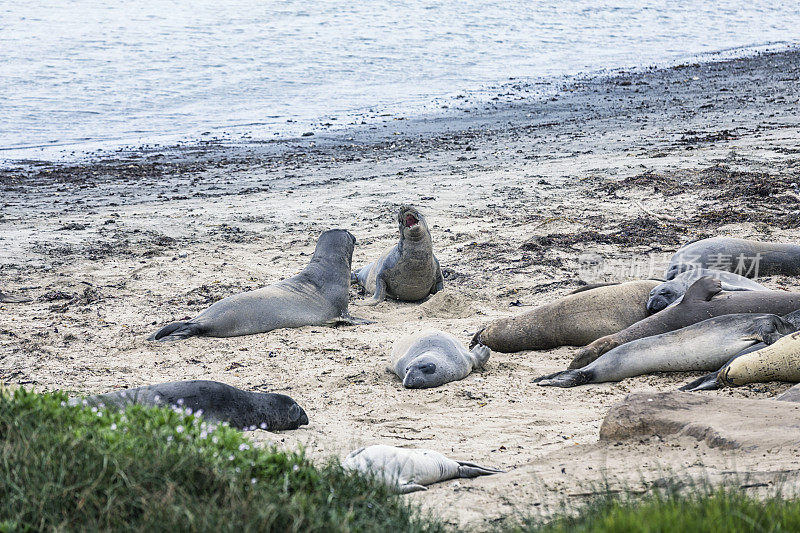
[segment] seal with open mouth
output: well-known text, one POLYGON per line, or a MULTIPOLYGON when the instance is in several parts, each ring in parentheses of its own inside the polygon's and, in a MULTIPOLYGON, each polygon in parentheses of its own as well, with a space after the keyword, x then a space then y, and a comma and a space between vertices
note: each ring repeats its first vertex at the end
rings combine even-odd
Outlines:
POLYGON ((367 292, 373 294, 372 299, 356 302, 356 305, 377 305, 387 297, 405 301, 418 301, 443 289, 443 277, 440 265, 433 252, 431 235, 424 216, 416 209, 410 206, 401 206, 398 215, 400 241, 394 246, 385 250, 378 260, 365 266, 353 273, 352 281, 364 287, 367 292))

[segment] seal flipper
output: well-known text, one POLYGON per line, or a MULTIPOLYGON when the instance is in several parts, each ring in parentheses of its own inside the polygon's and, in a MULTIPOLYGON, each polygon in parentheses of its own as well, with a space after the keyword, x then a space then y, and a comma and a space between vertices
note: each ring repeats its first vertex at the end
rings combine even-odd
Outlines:
POLYGON ((717 390, 719 387, 717 383, 717 378, 719 371, 715 371, 689 383, 679 388, 679 391, 691 392, 703 390, 717 390))
POLYGON ((461 461, 456 461, 459 465, 457 477, 462 478, 472 478, 484 475, 491 475, 499 473, 504 473, 504 471, 485 467, 469 462, 461 461))
POLYGON ((443 290, 443 282, 444 280, 442 271, 438 260, 434 257, 434 261, 436 265, 436 275, 433 286, 429 294, 435 294, 443 290))
POLYGON ((537 383, 543 380, 550 379, 551 379, 561 374, 566 371, 558 371, 553 373, 538 377, 532 380, 533 383, 537 383))
POLYGON ((383 301, 386 297, 387 287, 386 282, 382 280, 379 276, 376 280, 376 288, 375 292, 371 298, 367 300, 363 300, 354 302, 354 305, 363 306, 373 306, 377 305, 383 301))
POLYGON ((543 379, 538 382, 538 386, 552 386, 568 388, 592 382, 593 374, 591 371, 575 370, 566 370, 549 379, 543 379))
POLYGON ((413 483, 405 483, 407 484, 397 485, 397 492, 400 494, 406 494, 419 491, 425 491, 429 490, 425 486, 413 483))
POLYGON ((711 298, 722 291, 721 281, 710 276, 704 276, 697 280, 689 287, 684 295, 682 302, 697 301, 710 301, 711 298))
POLYGON ((481 339, 481 333, 487 328, 483 327, 485 328, 482 328, 474 334, 470 342, 469 347, 471 349, 478 345, 483 345, 483 343, 481 339))
POLYGON ((476 344, 471 350, 470 352, 474 359, 474 368, 482 368, 488 360, 490 356, 491 351, 487 346, 480 344, 476 344))
POLYGON ((200 324, 195 322, 188 321, 186 322, 176 322, 166 325, 154 334, 150 336, 147 340, 152 341, 161 341, 161 342, 185 339, 190 337, 202 335, 204 331, 204 327, 200 324))

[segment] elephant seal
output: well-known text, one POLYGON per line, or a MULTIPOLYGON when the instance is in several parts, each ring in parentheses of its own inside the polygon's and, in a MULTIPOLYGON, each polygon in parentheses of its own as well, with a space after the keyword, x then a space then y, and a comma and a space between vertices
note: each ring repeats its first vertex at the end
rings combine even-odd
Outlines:
POLYGON ((298 275, 263 288, 227 297, 215 303, 192 320, 172 323, 162 328, 147 340, 169 341, 195 336, 230 337, 266 332, 280 328, 290 328, 314 325, 362 324, 368 321, 351 317, 348 311, 350 269, 355 237, 346 230, 336 229, 322 232, 310 262, 298 275))
POLYGON ((734 355, 759 342, 770 344, 787 334, 795 331, 795 327, 775 314, 731 314, 715 317, 674 331, 630 341, 607 352, 585 367, 561 372, 538 380, 540 386, 572 387, 584 384, 614 381, 654 372, 709 370, 718 368, 734 355))
POLYGON ((348 454, 342 464, 344 469, 373 475, 396 492, 402 494, 427 490, 426 485, 455 478, 472 478, 483 475, 492 475, 503 471, 482 467, 472 463, 452 460, 437 452, 423 449, 406 449, 383 445, 374 445, 360 448, 348 454))
POLYGON ((795 385, 776 398, 776 400, 781 401, 796 402, 800 402, 800 385, 795 385))
MULTIPOLYGON (((734 360, 739 357, 761 349, 768 345, 763 342, 759 342, 739 352, 728 360, 721 368, 692 381, 678 389, 679 391, 693 392, 703 390, 715 390, 719 388, 717 381, 717 377, 720 371, 724 369, 734 360)), ((784 321, 792 326, 792 332, 800 330, 800 311, 795 311, 781 317, 784 321)))
POLYGON ((639 280, 623 283, 597 287, 569 295, 554 302, 537 307, 520 315, 496 320, 476 333, 470 344, 470 348, 482 344, 497 352, 510 353, 525 350, 543 350, 565 345, 583 346, 599 338, 619 331, 647 317, 646 301, 649 293, 660 282, 652 280, 639 280))
POLYGON ((359 284, 369 293, 373 295, 371 299, 355 302, 355 305, 373 306, 378 304, 388 297, 404 301, 418 301, 443 290, 443 276, 440 265, 433 252, 430 231, 424 216, 416 209, 410 206, 402 206, 398 213, 400 236, 399 243, 385 250, 378 260, 363 267, 352 274, 352 281, 359 284))
POLYGON ((123 409, 130 405, 162 406, 188 408, 205 419, 214 422, 227 422, 230 426, 242 429, 253 429, 280 430, 295 429, 309 422, 305 411, 290 397, 282 394, 250 392, 241 390, 220 382, 199 380, 164 383, 122 390, 69 401, 74 405, 85 401, 91 405, 123 409))
POLYGON ((434 330, 428 330, 404 337, 395 342, 392 351, 392 364, 386 369, 395 373, 403 382, 405 388, 427 388, 436 387, 449 382, 463 379, 475 368, 481 368, 489 358, 490 350, 486 346, 476 345, 471 351, 467 351, 457 339, 448 333, 434 330))
POLYGON ((749 278, 781 274, 786 275, 800 275, 800 245, 762 242, 744 239, 724 237, 716 237, 696 241, 683 246, 671 258, 665 277, 670 280, 683 271, 695 268, 708 268, 735 272, 749 278))
POLYGON ((22 303, 31 301, 31 299, 22 297, 14 296, 0 291, 0 303, 22 303))
POLYGON ((719 386, 738 386, 754 382, 779 381, 800 382, 800 332, 796 332, 782 338, 773 344, 748 354, 737 357, 718 373, 717 380, 719 386))
POLYGON ((569 368, 578 369, 587 365, 609 350, 631 341, 676 330, 716 316, 741 313, 767 313, 781 315, 800 309, 800 293, 777 291, 744 291, 722 292, 720 280, 709 277, 703 277, 690 286, 681 302, 636 323, 617 333, 600 338, 578 351, 569 368))
POLYGON ((674 278, 659 285, 651 291, 647 304, 648 310, 652 313, 659 312, 681 298, 691 284, 701 277, 708 276, 721 280, 722 290, 727 291, 760 290, 769 290, 768 288, 740 275, 731 272, 701 268, 696 268, 678 274, 674 278))

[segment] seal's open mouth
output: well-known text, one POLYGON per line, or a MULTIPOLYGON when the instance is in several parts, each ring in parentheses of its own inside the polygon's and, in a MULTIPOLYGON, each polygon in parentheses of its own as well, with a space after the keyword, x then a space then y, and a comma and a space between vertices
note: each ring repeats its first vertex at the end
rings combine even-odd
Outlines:
POLYGON ((415 216, 409 213, 407 213, 405 217, 405 226, 406 228, 410 228, 417 225, 419 221, 415 216))

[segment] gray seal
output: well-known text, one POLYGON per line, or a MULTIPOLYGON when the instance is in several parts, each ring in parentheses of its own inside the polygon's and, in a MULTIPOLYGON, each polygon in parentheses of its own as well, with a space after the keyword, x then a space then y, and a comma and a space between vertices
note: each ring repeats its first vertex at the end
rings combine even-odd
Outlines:
POLYGON ((335 229, 321 234, 310 262, 300 273, 288 279, 260 289, 227 297, 215 303, 192 320, 172 323, 162 328, 148 339, 162 341, 183 339, 194 336, 229 337, 261 333, 281 328, 291 328, 313 325, 363 324, 369 321, 349 316, 348 307, 351 263, 355 237, 347 230, 335 229))
POLYGON ((305 412, 291 397, 281 394, 244 391, 220 382, 199 380, 164 383, 117 391, 88 397, 84 400, 74 399, 69 402, 74 405, 84 401, 90 405, 123 409, 129 405, 162 406, 186 408, 212 422, 225 422, 233 427, 241 429, 253 429, 280 430, 295 429, 309 422, 305 412))
POLYGON ((652 313, 660 311, 682 298, 689 286, 702 277, 707 276, 720 280, 723 291, 769 290, 768 288, 747 278, 731 272, 701 268, 696 268, 677 274, 672 280, 664 282, 653 289, 650 293, 646 308, 652 313))
POLYGON ((395 342, 392 351, 392 362, 388 370, 394 372, 403 382, 405 388, 427 388, 436 387, 449 382, 463 379, 476 368, 482 368, 490 356, 489 348, 478 343, 470 352, 453 336, 444 332, 433 330, 428 330, 404 337, 395 342))
POLYGON ((692 242, 679 249, 672 257, 665 276, 668 281, 680 273, 693 268, 708 268, 734 272, 749 278, 755 278, 759 276, 781 275, 800 276, 800 245, 781 243, 773 243, 726 237, 715 237, 692 242))
POLYGON ((352 274, 352 281, 362 286, 367 292, 373 294, 371 299, 355 302, 355 305, 370 306, 377 305, 387 297, 405 301, 418 301, 443 290, 443 277, 439 262, 433 252, 431 235, 425 218, 418 210, 410 206, 402 206, 398 213, 400 236, 399 243, 385 250, 376 261, 365 266, 352 274))
POLYGON ((718 368, 734 355, 760 342, 771 344, 785 335, 795 331, 795 327, 777 315, 741 313, 715 317, 674 331, 635 340, 621 345, 607 352, 585 367, 565 371, 539 379, 538 384, 542 386, 572 387, 584 384, 617 381, 627 378, 655 372, 710 370, 718 368))
POLYGON ((30 302, 32 299, 11 295, 0 291, 0 303, 19 303, 30 302))
POLYGON ((484 467, 468 462, 453 460, 435 451, 423 449, 406 449, 383 445, 374 445, 360 448, 350 453, 341 464, 344 469, 374 476, 394 491, 401 494, 427 490, 426 485, 455 478, 473 478, 479 476, 500 473, 503 471, 484 467))

